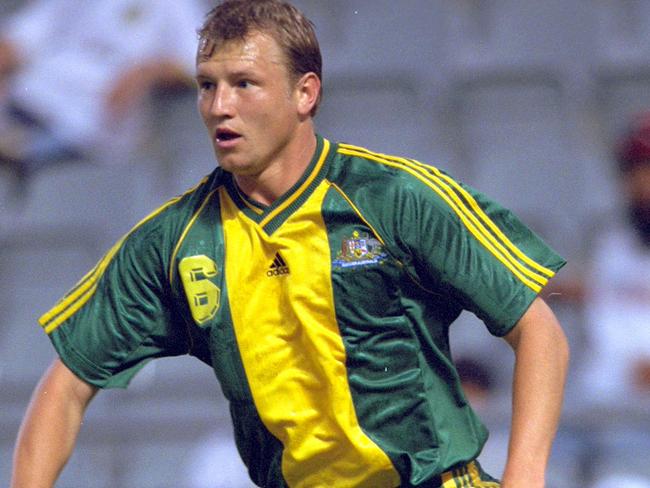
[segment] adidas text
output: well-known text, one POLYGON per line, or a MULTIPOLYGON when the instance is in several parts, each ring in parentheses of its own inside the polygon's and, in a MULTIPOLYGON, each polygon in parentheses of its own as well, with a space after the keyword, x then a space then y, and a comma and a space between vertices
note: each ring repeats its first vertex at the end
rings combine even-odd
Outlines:
POLYGON ((285 266, 281 267, 270 269, 266 273, 269 277, 282 275, 289 274, 289 268, 285 266))

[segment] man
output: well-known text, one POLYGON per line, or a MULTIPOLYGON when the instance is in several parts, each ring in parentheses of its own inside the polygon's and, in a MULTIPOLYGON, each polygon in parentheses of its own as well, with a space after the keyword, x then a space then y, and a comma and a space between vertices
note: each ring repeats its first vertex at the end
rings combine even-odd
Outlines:
POLYGON ((599 467, 594 476, 599 480, 594 487, 614 486, 618 488, 632 488, 636 486, 650 486, 647 463, 637 459, 636 452, 650 452, 650 437, 647 425, 633 420, 641 412, 647 412, 650 401, 650 328, 650 225, 650 113, 646 112, 633 117, 629 128, 624 133, 615 150, 621 206, 618 212, 599 227, 591 249, 588 275, 580 281, 586 324, 587 342, 590 347, 582 368, 582 389, 587 407, 594 407, 596 411, 606 412, 608 422, 601 426, 595 464, 599 467))
POLYGON ((616 150, 621 198, 627 219, 618 214, 615 221, 609 222, 599 230, 592 252, 589 277, 583 280, 584 307, 587 319, 590 349, 593 353, 587 359, 585 373, 585 391, 589 391, 591 400, 605 405, 609 402, 618 406, 620 398, 636 399, 633 403, 643 403, 650 392, 650 330, 647 326, 650 320, 650 282, 647 277, 650 272, 650 113, 644 113, 635 118, 629 130, 625 133, 616 150))
POLYGON ((475 462, 488 434, 465 399, 449 352, 448 327, 464 308, 479 314, 493 334, 504 337, 516 351, 511 448, 501 487, 544 487, 544 472, 559 417, 568 353, 565 337, 551 310, 536 295, 563 262, 507 211, 433 167, 412 160, 378 154, 359 147, 331 142, 315 134, 313 120, 321 95, 321 57, 312 25, 293 7, 278 0, 227 0, 210 13, 201 31, 197 60, 198 106, 221 166, 189 192, 167 203, 134 228, 103 260, 40 321, 60 355, 38 386, 18 438, 13 487, 51 486, 72 450, 85 409, 98 388, 124 386, 150 358, 190 353, 213 367, 230 404, 237 446, 255 484, 266 487, 500 486, 475 462))

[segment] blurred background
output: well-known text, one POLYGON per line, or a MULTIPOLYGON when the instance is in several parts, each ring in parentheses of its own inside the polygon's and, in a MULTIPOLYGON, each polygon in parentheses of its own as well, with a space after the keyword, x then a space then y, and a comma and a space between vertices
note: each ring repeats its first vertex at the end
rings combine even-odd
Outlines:
MULTIPOLYGON (((601 488, 650 487, 650 313, 650 241, 641 241, 628 221, 630 173, 620 173, 615 150, 631 125, 643 126, 637 115, 650 108, 650 1, 635 0, 295 0, 316 25, 324 58, 324 100, 316 119, 319 132, 330 139, 366 146, 379 152, 409 156, 436 165, 508 206, 569 261, 545 295, 566 329, 572 348, 572 364, 563 416, 549 469, 549 488, 597 487, 601 488), (608 247, 600 242, 616 231, 608 247)), ((88 147, 109 146, 109 150, 72 152, 30 168, 11 156, 0 167, 0 486, 8 485, 12 451, 19 424, 36 382, 54 354, 36 319, 100 259, 110 246, 151 210, 197 183, 215 164, 207 137, 196 112, 193 87, 179 73, 174 79, 162 76, 147 85, 131 108, 139 120, 122 124, 124 134, 105 126, 88 147)), ((102 391, 91 404, 76 452, 57 486, 94 488, 249 487, 233 447, 227 407, 211 370, 192 358, 173 358, 150 363, 125 391, 102 391)), ((485 469, 498 476, 505 460, 513 354, 503 341, 492 338, 473 316, 463 316, 452 332, 452 348, 467 380, 468 393, 492 433, 482 458, 485 469)), ((38 1, 4 0, 0 7, 0 34, 23 30, 34 40, 38 23, 22 20, 38 1)), ((123 18, 135 23, 152 8, 163 12, 184 2, 107 0, 103 4, 129 6, 123 18)), ((180 45, 178 34, 157 27, 149 33, 163 47, 146 51, 153 63, 165 49, 180 45)), ((211 2, 199 0, 187 6, 187 16, 196 28, 211 2)), ((69 36, 77 10, 65 10, 58 35, 69 36)), ((145 72, 143 57, 123 62, 136 76, 145 72)), ((48 47, 42 43, 23 61, 36 63, 48 47)), ((194 62, 189 49, 176 60, 183 69, 194 62)), ((93 38, 79 36, 75 44, 91 50, 93 38)), ((12 93, 7 82, 0 82, 0 96, 12 93)), ((648 178, 635 187, 647 196, 648 178)), ((39 12, 41 27, 54 25, 39 12)), ((95 78, 80 76, 81 85, 94 83, 95 78)))

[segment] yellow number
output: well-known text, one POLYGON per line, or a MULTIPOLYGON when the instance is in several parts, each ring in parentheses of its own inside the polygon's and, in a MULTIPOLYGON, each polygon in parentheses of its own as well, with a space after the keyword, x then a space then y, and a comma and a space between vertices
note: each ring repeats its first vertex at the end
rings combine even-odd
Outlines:
POLYGON ((218 269, 216 263, 211 259, 204 255, 185 257, 179 264, 179 271, 182 281, 192 316, 197 324, 203 324, 215 316, 220 304, 220 288, 210 280, 218 274, 218 269))

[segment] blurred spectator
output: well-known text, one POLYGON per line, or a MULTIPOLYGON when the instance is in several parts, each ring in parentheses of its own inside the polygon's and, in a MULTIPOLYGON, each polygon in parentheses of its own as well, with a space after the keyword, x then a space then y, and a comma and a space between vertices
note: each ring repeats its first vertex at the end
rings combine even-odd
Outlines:
POLYGON ((591 398, 599 402, 618 403, 624 398, 650 401, 650 112, 638 118, 618 147, 617 153, 621 187, 627 218, 610 224, 599 232, 592 258, 592 271, 585 288, 585 309, 587 324, 589 354, 585 375, 586 388, 591 398))
POLYGON ((192 83, 196 37, 193 33, 201 22, 203 9, 200 0, 113 0, 106 2, 90 2, 86 0, 32 0, 0 26, 0 165, 7 167, 16 175, 23 176, 53 162, 81 157, 118 159, 129 153, 141 132, 144 116, 140 103, 157 87, 167 87, 192 83))
POLYGON ((650 488, 650 467, 638 455, 650 451, 650 427, 647 421, 650 415, 650 111, 636 117, 614 150, 621 198, 618 218, 601 222, 589 247, 587 272, 583 276, 579 273, 567 274, 551 282, 547 291, 553 298, 580 306, 584 313, 586 346, 581 363, 576 365, 583 407, 594 412, 586 432, 591 441, 587 443, 587 455, 594 467, 590 488, 650 488))
POLYGON ((650 470, 640 454, 650 450, 650 428, 630 419, 645 418, 650 414, 650 112, 637 117, 617 146, 616 155, 622 206, 620 218, 609 220, 599 227, 589 256, 590 262, 588 274, 583 278, 575 276, 553 285, 559 297, 581 303, 585 316, 587 346, 583 362, 579 367, 584 399, 598 414, 587 432, 594 440, 587 455, 595 467, 592 488, 633 488, 650 487, 650 470))

